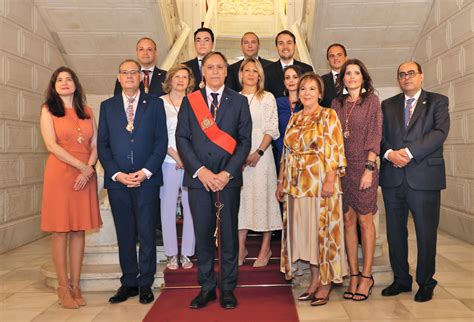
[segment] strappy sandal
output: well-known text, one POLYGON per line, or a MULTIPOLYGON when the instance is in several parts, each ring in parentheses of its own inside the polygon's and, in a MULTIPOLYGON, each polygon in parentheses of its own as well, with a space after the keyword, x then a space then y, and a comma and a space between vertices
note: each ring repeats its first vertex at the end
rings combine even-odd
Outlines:
POLYGON ((361 278, 371 279, 372 280, 372 284, 369 289, 367 294, 358 293, 354 293, 354 296, 358 296, 362 297, 358 299, 354 298, 351 300, 356 301, 364 301, 368 299, 371 294, 373 286, 374 286, 375 282, 373 276, 374 275, 369 276, 365 276, 361 274, 361 278))
MULTIPOLYGON (((354 296, 354 292, 345 291, 343 294, 343 299, 350 300, 352 300, 354 296)), ((356 274, 350 274, 350 278, 354 277, 358 277, 362 274, 359 272, 356 274)), ((358 284, 357 282, 356 286, 356 290, 357 290, 358 284)))

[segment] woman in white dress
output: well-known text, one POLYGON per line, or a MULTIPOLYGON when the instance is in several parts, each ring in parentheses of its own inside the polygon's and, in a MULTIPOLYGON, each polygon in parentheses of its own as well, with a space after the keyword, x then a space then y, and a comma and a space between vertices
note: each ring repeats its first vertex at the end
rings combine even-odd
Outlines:
POLYGON ((272 192, 277 186, 276 172, 271 142, 279 137, 277 108, 275 99, 271 93, 264 91, 264 74, 263 69, 259 61, 253 58, 247 58, 242 62, 239 73, 239 79, 243 88, 241 93, 248 98, 252 121, 252 146, 251 151, 244 166, 243 175, 243 185, 241 193, 240 206, 238 218, 239 240, 239 266, 243 265, 248 254, 246 247, 246 241, 248 230, 263 232, 263 237, 258 257, 253 266, 258 267, 266 266, 271 256, 270 242, 272 231, 282 229, 282 221, 278 203, 272 192))
POLYGON ((176 211, 179 192, 181 188, 181 198, 183 209, 183 229, 181 251, 181 255, 179 261, 184 269, 192 268, 193 264, 189 258, 194 255, 195 247, 195 236, 193 226, 193 222, 188 201, 188 189, 182 186, 184 173, 184 167, 176 148, 175 135, 178 113, 183 97, 194 89, 194 79, 191 69, 181 63, 173 67, 168 71, 167 76, 163 84, 164 93, 169 93, 160 97, 163 99, 167 119, 168 139, 168 152, 162 166, 163 178, 163 185, 160 190, 162 231, 165 254, 167 257, 167 268, 173 270, 178 269, 178 248, 176 222, 176 211))

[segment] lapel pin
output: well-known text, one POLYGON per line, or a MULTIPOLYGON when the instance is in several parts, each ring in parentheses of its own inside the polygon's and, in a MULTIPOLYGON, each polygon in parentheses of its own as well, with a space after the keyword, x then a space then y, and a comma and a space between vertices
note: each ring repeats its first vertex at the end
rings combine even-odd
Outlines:
POLYGON ((143 103, 146 104, 146 100, 143 100, 143 103))
POLYGON ((426 104, 426 101, 423 101, 422 104, 426 104))

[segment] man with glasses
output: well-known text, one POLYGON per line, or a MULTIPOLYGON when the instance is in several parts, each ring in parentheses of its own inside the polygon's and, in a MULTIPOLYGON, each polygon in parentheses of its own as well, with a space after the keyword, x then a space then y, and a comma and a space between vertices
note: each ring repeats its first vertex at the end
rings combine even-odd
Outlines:
POLYGON ((108 301, 113 304, 125 301, 130 297, 139 295, 139 303, 146 304, 152 302, 154 298, 152 287, 156 270, 156 239, 155 230, 157 215, 159 190, 162 183, 162 164, 166 155, 168 143, 166 120, 163 102, 159 97, 140 91, 140 64, 134 60, 128 59, 120 63, 118 79, 123 91, 101 103, 98 131, 98 157, 105 171, 104 184, 107 190, 115 225, 119 250, 119 259, 122 272, 120 289, 108 301), (138 262, 136 247, 137 239, 139 243, 138 262))
MULTIPOLYGON (((141 68, 140 81, 141 79, 140 88, 142 92, 154 95, 158 97, 162 96, 164 93, 162 88, 162 84, 166 77, 166 71, 160 69, 155 65, 157 57, 157 49, 155 41, 152 38, 144 37, 139 39, 136 45, 136 58, 140 65, 141 68)), ((122 88, 119 81, 117 79, 115 86, 114 95, 118 95, 122 93, 122 88)))
POLYGON ((285 94, 284 77, 283 70, 286 66, 295 65, 299 66, 303 74, 314 69, 309 65, 294 59, 296 44, 296 38, 294 34, 287 30, 280 31, 275 38, 275 43, 280 59, 268 65, 264 68, 265 76, 265 89, 273 94, 276 98, 288 95, 285 94))
POLYGON ((203 57, 213 50, 214 44, 214 34, 212 30, 208 28, 202 27, 197 29, 194 33, 194 45, 197 56, 189 61, 184 62, 185 65, 192 69, 193 75, 195 79, 195 85, 194 90, 198 90, 200 83, 202 80, 202 63, 203 57))
POLYGON ((251 57, 257 59, 261 64, 263 68, 272 63, 272 62, 263 58, 258 55, 260 46, 259 37, 253 32, 245 32, 241 39, 241 48, 244 58, 233 64, 229 66, 227 73, 226 86, 240 93, 242 87, 239 80, 239 70, 242 63, 244 59, 251 57))
POLYGON ((435 273, 437 231, 440 214, 440 191, 446 188, 445 165, 443 154, 443 145, 448 135, 450 124, 447 96, 422 90, 423 75, 421 67, 417 62, 409 61, 400 65, 397 72, 399 85, 403 92, 382 102, 383 118, 383 128, 381 148, 382 159, 381 164, 380 179, 386 212, 386 222, 390 261, 394 276, 394 282, 382 291, 382 296, 394 296, 404 292, 410 292, 412 288, 412 277, 409 271, 408 256, 407 227, 408 213, 411 212, 415 226, 418 252, 417 257, 416 280, 419 288, 414 298, 417 302, 431 301, 437 281, 432 277, 435 273))
POLYGON ((247 98, 224 86, 227 70, 227 60, 221 52, 211 52, 203 58, 203 76, 205 87, 186 96, 183 100, 178 116, 178 123, 176 131, 176 140, 177 148, 186 169, 183 185, 188 187, 189 202, 192 214, 196 239, 196 253, 198 261, 198 280, 201 285, 200 293, 191 301, 190 308, 197 309, 206 306, 208 302, 216 299, 217 278, 214 271, 216 218, 216 203, 220 202, 223 206, 220 210, 220 264, 219 272, 220 304, 224 309, 233 309, 238 305, 233 291, 237 284, 238 258, 238 228, 237 223, 242 182, 242 167, 246 160, 251 146, 252 123, 247 98))
POLYGON ((345 47, 341 44, 335 43, 328 46, 326 55, 328 63, 331 69, 329 73, 322 75, 322 77, 324 84, 324 94, 323 98, 321 102, 321 106, 330 107, 333 99, 337 96, 336 83, 338 77, 342 66, 347 59, 347 53, 345 47))

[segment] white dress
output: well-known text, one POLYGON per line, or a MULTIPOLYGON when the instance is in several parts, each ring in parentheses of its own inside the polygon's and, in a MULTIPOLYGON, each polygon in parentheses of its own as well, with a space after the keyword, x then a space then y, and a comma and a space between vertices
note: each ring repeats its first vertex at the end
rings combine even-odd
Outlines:
MULTIPOLYGON (((282 229, 282 221, 279 206, 275 196, 275 192, 277 187, 277 180, 275 164, 271 145, 270 145, 255 167, 246 166, 243 175, 243 186, 241 191, 240 206, 238 217, 238 229, 248 229, 262 232, 282 229)), ((270 135, 274 140, 279 137, 277 108, 274 96, 266 91, 260 101, 255 95, 245 95, 249 102, 252 121, 252 145, 250 153, 255 152, 260 145, 265 134, 270 135)))

